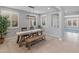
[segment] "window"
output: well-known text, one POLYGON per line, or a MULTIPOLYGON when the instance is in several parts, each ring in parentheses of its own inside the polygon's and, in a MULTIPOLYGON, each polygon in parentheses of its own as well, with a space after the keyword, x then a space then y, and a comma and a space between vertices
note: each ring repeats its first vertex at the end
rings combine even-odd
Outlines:
POLYGON ((1 10, 1 15, 10 17, 8 19, 10 22, 10 28, 13 28, 11 27, 15 28, 19 26, 18 23, 19 17, 19 13, 18 13, 14 11, 5 10, 1 10))
POLYGON ((59 28, 59 14, 52 14, 51 17, 51 26, 55 28, 59 28))
POLYGON ((79 23, 78 25, 79 20, 79 16, 73 16, 71 17, 66 17, 65 20, 65 27, 79 27, 79 23))

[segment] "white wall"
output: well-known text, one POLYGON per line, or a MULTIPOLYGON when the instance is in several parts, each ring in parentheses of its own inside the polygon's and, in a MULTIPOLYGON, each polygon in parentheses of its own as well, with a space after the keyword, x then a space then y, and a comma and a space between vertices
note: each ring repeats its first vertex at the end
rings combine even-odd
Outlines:
MULTIPOLYGON (((0 7, 0 10, 8 10, 15 11, 19 13, 19 27, 17 28, 10 28, 8 31, 7 37, 12 37, 16 36, 16 32, 21 31, 21 28, 24 27, 28 27, 29 26, 28 22, 29 24, 27 17, 26 19, 26 15, 32 15, 34 14, 21 10, 14 9, 5 7, 0 7)), ((34 15, 37 17, 37 27, 38 25, 39 19, 39 15, 37 14, 34 15)))
MULTIPOLYGON (((63 22, 64 16, 62 11, 57 12, 53 12, 45 14, 43 14, 40 16, 46 15, 47 17, 47 23, 46 21, 47 25, 45 27, 44 25, 45 33, 51 36, 58 37, 59 38, 63 37, 63 30, 64 26, 63 28, 63 22), (59 22, 59 28, 55 28, 51 26, 51 15, 53 14, 57 14, 58 13, 59 15, 59 20, 58 18, 59 22)), ((41 22, 41 21, 40 20, 40 22, 41 22)))
MULTIPOLYGON (((49 35, 57 37, 61 38, 59 37, 63 37, 63 16, 64 18, 63 13, 64 12, 60 11, 58 12, 52 12, 40 15, 36 14, 35 14, 37 17, 37 26, 40 25, 41 25, 41 17, 42 15, 46 15, 47 17, 47 19, 46 26, 44 26, 45 32, 46 33, 49 35), (55 28, 51 27, 51 14, 54 14, 57 13, 59 14, 59 28, 55 28)), ((0 7, 0 11, 1 9, 10 10, 11 10, 19 12, 19 28, 15 28, 9 29, 9 33, 8 33, 7 37, 11 37, 16 36, 16 32, 20 31, 22 27, 28 27, 29 24, 27 23, 29 23, 27 17, 26 19, 26 15, 32 15, 34 14, 24 11, 15 9, 4 7, 0 7)))

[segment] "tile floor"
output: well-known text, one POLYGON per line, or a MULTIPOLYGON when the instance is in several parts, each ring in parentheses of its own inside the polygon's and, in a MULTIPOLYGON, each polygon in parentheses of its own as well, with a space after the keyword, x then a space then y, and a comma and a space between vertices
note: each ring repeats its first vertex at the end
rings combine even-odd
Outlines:
POLYGON ((17 39, 15 38, 17 37, 9 39, 5 39, 5 40, 4 44, 0 45, 0 52, 3 53, 58 53, 56 52, 60 53, 61 52, 62 53, 67 52, 65 53, 69 52, 67 53, 72 52, 79 52, 79 41, 77 40, 78 38, 74 38, 77 36, 74 36, 75 35, 77 34, 73 34, 74 35, 72 36, 72 34, 72 32, 71 34, 72 37, 71 36, 69 39, 68 37, 70 34, 70 33, 65 33, 65 36, 63 40, 60 40, 54 37, 46 36, 46 40, 45 41, 41 41, 41 42, 37 44, 32 46, 31 50, 29 50, 24 46, 19 48, 17 43, 16 42, 17 39), (74 41, 75 39, 76 39, 76 41, 74 41), (72 38, 73 37, 73 40, 72 39, 72 38))

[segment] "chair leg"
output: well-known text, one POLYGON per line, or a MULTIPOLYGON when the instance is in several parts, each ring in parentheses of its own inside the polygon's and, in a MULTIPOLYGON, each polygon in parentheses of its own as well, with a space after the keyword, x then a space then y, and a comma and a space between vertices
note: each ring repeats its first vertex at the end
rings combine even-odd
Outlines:
POLYGON ((20 36, 18 35, 17 39, 17 43, 19 43, 20 36))
POLYGON ((19 47, 21 47, 22 46, 22 42, 23 38, 22 35, 19 43, 19 47))
POLYGON ((44 37, 46 36, 42 37, 43 40, 47 39, 44 37))
POLYGON ((27 46, 29 51, 31 48, 31 44, 30 43, 26 43, 26 48, 27 46))

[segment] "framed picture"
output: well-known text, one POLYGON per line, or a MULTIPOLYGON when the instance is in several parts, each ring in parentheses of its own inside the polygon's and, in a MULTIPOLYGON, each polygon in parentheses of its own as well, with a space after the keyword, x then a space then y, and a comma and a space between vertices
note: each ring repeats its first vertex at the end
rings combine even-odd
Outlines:
POLYGON ((79 27, 79 17, 78 16, 74 17, 75 16, 66 18, 65 22, 65 26, 70 27, 79 27))
POLYGON ((73 21, 73 27, 78 27, 78 18, 74 18, 73 21))
POLYGON ((59 14, 52 14, 51 17, 51 27, 58 28, 59 28, 59 14))
POLYGON ((18 15, 16 14, 12 14, 12 27, 17 27, 18 25, 18 15))
POLYGON ((72 24, 71 20, 68 20, 68 26, 72 26, 72 24))
POLYGON ((6 16, 8 16, 8 18, 10 22, 10 27, 18 27, 19 26, 19 22, 18 24, 19 20, 19 13, 14 11, 9 10, 11 11, 7 10, 1 10, 1 15, 6 16))

